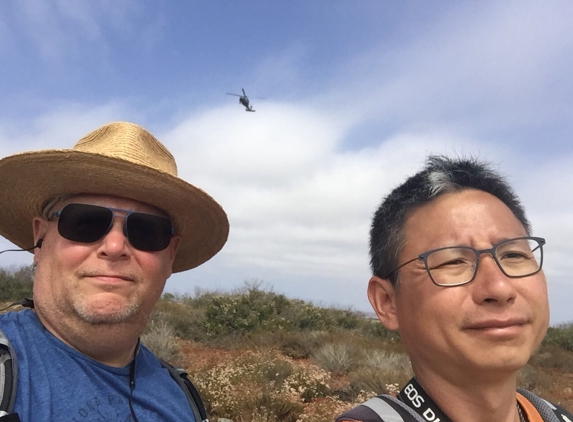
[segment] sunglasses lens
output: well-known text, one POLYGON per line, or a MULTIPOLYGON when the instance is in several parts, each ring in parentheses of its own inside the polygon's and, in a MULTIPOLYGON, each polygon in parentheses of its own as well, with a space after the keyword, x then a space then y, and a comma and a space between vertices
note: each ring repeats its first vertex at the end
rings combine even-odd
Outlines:
POLYGON ((127 219, 127 237, 134 248, 144 251, 160 251, 165 249, 169 245, 173 231, 171 223, 167 218, 143 213, 131 213, 127 219))
POLYGON ((113 212, 106 208, 97 206, 82 204, 67 204, 61 211, 58 223, 58 230, 61 236, 72 241, 86 243, 91 243, 101 239, 109 230, 113 217, 113 212))

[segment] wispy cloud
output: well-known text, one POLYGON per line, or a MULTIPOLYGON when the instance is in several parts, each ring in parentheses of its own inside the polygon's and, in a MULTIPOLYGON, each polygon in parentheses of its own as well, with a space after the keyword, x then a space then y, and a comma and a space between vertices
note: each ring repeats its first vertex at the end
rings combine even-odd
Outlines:
POLYGON ((85 54, 85 50, 89 49, 90 54, 100 54, 106 51, 111 47, 109 43, 112 38, 116 40, 129 36, 142 13, 142 6, 138 1, 124 0, 117 1, 105 0, 95 2, 87 0, 79 0, 71 2, 63 0, 21 0, 4 6, 5 12, 2 27, 8 27, 13 34, 10 38, 5 39, 5 43, 10 43, 13 51, 17 49, 25 48, 35 52, 46 61, 52 63, 57 63, 69 58, 75 58, 85 54))

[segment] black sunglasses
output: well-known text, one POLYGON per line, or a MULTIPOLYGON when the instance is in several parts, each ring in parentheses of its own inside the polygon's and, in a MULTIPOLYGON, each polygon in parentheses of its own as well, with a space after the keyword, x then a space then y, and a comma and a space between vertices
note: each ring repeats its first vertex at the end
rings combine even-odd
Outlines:
POLYGON ((112 228, 114 213, 119 212, 126 214, 123 229, 124 234, 132 246, 138 250, 152 252, 166 249, 175 231, 169 219, 160 216, 120 209, 85 204, 71 203, 52 215, 49 220, 58 219, 58 232, 64 238, 75 242, 86 243, 93 243, 103 238, 112 228))

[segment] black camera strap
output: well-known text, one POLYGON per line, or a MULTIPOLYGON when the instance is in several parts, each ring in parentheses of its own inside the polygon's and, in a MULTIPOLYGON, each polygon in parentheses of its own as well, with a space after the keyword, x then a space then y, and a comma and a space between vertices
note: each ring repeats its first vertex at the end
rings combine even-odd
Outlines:
MULTIPOLYGON (((400 392, 398 398, 385 394, 374 397, 362 404, 339 415, 335 421, 340 422, 359 421, 402 422, 418 421, 423 422, 451 422, 451 420, 438 406, 423 389, 416 379, 412 378, 400 392)), ((526 390, 518 389, 518 393, 531 403, 545 422, 573 422, 573 415, 561 406, 549 402, 526 390)))
POLYGON ((424 390, 414 376, 402 389, 399 394, 399 398, 426 421, 439 422, 451 422, 450 418, 444 413, 424 390))

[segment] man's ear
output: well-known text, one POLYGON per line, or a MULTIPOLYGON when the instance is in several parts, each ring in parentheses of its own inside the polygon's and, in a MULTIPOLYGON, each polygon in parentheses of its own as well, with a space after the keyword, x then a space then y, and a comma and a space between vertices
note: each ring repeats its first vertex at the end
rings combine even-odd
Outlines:
POLYGON ((379 319, 387 329, 392 330, 398 330, 399 326, 399 322, 396 303, 396 289, 387 279, 383 279, 374 275, 369 281, 368 290, 368 298, 379 319))
POLYGON ((34 243, 37 247, 33 250, 34 258, 34 264, 38 264, 37 259, 39 259, 37 254, 40 252, 41 245, 46 234, 48 225, 47 227, 48 221, 41 217, 34 217, 32 224, 34 243))

